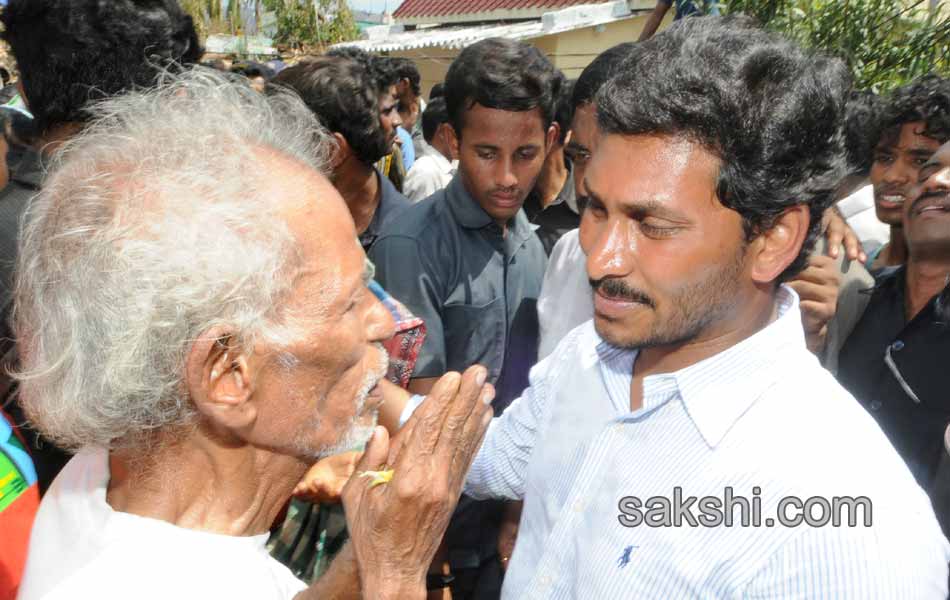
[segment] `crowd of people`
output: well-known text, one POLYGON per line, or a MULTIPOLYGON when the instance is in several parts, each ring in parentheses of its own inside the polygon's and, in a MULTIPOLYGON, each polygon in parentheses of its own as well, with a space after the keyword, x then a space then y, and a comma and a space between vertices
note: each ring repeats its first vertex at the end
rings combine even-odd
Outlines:
POLYGON ((175 0, 10 0, 0 17, 17 69, 24 110, 4 111, 0 204, 0 596, 24 598, 555 598, 948 598, 950 511, 950 80, 932 73, 882 95, 855 89, 845 63, 763 30, 745 16, 690 16, 677 1, 675 25, 655 33, 672 2, 660 0, 641 37, 603 51, 571 81, 540 51, 526 42, 492 37, 466 46, 423 100, 422 77, 412 61, 341 46, 286 66, 205 58, 193 23, 175 0), (828 512, 844 503, 851 508, 838 523, 828 512))

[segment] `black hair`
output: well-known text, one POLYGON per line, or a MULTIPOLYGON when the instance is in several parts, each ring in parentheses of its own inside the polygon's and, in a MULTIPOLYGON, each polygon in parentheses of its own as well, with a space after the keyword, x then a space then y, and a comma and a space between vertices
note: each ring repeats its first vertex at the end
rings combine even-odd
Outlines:
POLYGON ((414 95, 418 97, 421 93, 421 76, 414 62, 408 58, 394 57, 389 59, 391 68, 394 70, 399 80, 404 78, 408 80, 414 95))
POLYGON ((450 121, 457 133, 461 137, 464 113, 477 103, 485 107, 515 112, 522 112, 540 108, 544 130, 548 128, 553 120, 555 100, 558 94, 560 81, 552 64, 538 49, 522 42, 501 38, 489 38, 468 46, 458 55, 449 68, 445 82, 445 97, 450 121))
POLYGON ((438 97, 430 101, 423 112, 422 117, 422 125, 423 139, 430 144, 440 125, 448 122, 448 114, 444 98, 438 97))
POLYGON ((843 61, 805 50, 780 35, 764 31, 746 16, 683 18, 664 32, 638 45, 596 95, 599 127, 607 134, 635 135, 656 134, 685 138, 715 155, 721 163, 716 190, 720 203, 741 214, 747 241, 770 229, 789 207, 807 205, 811 219, 808 234, 799 255, 779 277, 779 282, 793 277, 803 269, 818 234, 823 211, 833 204, 835 188, 846 172, 842 131, 845 107, 852 79, 843 61))
POLYGON ((386 136, 380 124, 378 97, 372 79, 360 63, 338 56, 322 56, 308 62, 300 63, 282 70, 273 80, 274 84, 292 88, 328 130, 341 134, 361 162, 371 165, 389 152, 386 136))
POLYGON ((593 101, 596 94, 602 86, 610 77, 614 71, 633 50, 637 44, 633 42, 625 42, 607 49, 593 59, 589 65, 584 69, 574 84, 572 95, 572 109, 576 110, 580 105, 593 101))
POLYGON ((845 149, 849 174, 860 175, 868 175, 873 162, 873 151, 880 134, 880 114, 881 104, 880 97, 871 91, 855 91, 851 93, 846 105, 846 112, 844 122, 845 149))
POLYGON ((176 64, 187 65, 197 62, 202 52, 192 20, 174 0, 11 0, 0 17, 4 30, 3 37, 8 43, 18 65, 25 94, 39 131, 65 122, 85 122, 88 118, 86 108, 90 101, 112 96, 134 88, 148 87, 154 84, 160 70, 176 64))
POLYGON ((922 134, 937 141, 942 144, 950 140, 950 80, 929 74, 895 90, 884 99, 878 137, 874 142, 874 147, 882 141, 899 135, 900 128, 905 124, 919 121, 925 123, 922 134))
POLYGON ((374 82, 379 94, 387 93, 392 86, 396 85, 400 78, 389 57, 370 54, 356 46, 348 46, 337 48, 333 48, 325 52, 327 56, 343 57, 357 62, 364 68, 374 82))
POLYGON ((437 98, 444 97, 444 83, 438 82, 433 85, 430 91, 429 100, 431 101, 437 98))
POLYGON ((258 77, 262 77, 265 81, 269 81, 275 77, 276 73, 272 68, 265 64, 252 61, 239 61, 232 65, 230 72, 241 75, 250 79, 258 77))
POLYGON ((572 101, 572 93, 576 80, 568 80, 562 76, 562 81, 559 87, 559 91, 555 111, 554 119, 559 125, 560 130, 558 144, 562 145, 565 143, 567 135, 570 131, 573 118, 574 108, 572 101))
POLYGON ((370 55, 370 60, 369 65, 374 78, 377 84, 380 94, 388 93, 391 87, 395 86, 401 78, 394 62, 396 59, 384 56, 374 55, 370 55))

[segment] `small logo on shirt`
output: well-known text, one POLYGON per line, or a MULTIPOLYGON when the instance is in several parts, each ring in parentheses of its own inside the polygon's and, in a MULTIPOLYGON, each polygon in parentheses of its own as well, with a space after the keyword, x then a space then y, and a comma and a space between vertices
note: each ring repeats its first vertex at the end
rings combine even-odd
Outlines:
POLYGON ((619 568, 624 568, 630 563, 632 551, 639 546, 630 545, 625 548, 621 556, 617 562, 619 568))

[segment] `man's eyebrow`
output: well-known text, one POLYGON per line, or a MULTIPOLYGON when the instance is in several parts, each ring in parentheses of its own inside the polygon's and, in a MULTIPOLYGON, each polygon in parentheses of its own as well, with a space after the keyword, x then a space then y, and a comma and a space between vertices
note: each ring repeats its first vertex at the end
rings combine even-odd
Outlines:
POLYGON ((915 157, 923 157, 928 159, 932 157, 935 153, 935 151, 931 149, 922 147, 911 148, 908 152, 915 157))
POLYGON ((591 151, 587 147, 579 143, 572 140, 567 145, 568 148, 572 150, 585 152, 589 153, 591 151))
MULTIPOLYGON (((626 213, 639 217, 643 217, 652 216, 682 223, 690 222, 690 219, 677 211, 670 209, 666 204, 655 198, 631 203, 627 202, 621 202, 621 210, 626 213)), ((591 190, 585 178, 584 188, 588 202, 594 202, 600 205, 604 206, 604 201, 596 192, 591 190)))

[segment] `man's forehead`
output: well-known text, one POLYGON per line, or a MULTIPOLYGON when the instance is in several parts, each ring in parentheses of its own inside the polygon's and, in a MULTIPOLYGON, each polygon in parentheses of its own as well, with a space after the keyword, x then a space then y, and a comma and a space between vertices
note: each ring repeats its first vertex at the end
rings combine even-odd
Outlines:
POLYGON ((653 200, 672 198, 675 189, 687 183, 707 183, 713 195, 720 162, 718 158, 699 145, 680 137, 653 135, 642 135, 628 136, 616 134, 604 134, 599 137, 597 151, 593 155, 585 177, 584 187, 594 195, 616 195, 617 200, 628 198, 631 191, 644 192, 653 200), (617 162, 623 165, 618 168, 617 162))
POLYGON ((490 140, 505 138, 519 138, 525 143, 532 143, 537 141, 525 138, 544 137, 546 130, 541 109, 537 107, 524 111, 513 111, 488 107, 473 101, 463 115, 463 131, 466 137, 473 141, 477 139, 490 140), (474 120, 478 120, 478 125, 474 127, 470 126, 474 120), (501 137, 499 133, 506 134, 501 137))

